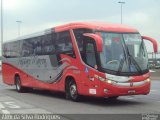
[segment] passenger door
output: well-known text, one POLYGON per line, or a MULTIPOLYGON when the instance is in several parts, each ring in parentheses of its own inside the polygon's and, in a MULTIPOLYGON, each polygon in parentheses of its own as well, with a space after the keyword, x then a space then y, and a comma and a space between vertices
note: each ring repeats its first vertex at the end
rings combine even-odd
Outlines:
POLYGON ((89 39, 85 41, 85 63, 90 66, 90 67, 95 68, 95 67, 97 64, 96 55, 95 42, 93 40, 89 39))
POLYGON ((90 38, 87 37, 86 41, 85 39, 84 49, 85 53, 84 51, 85 54, 84 61, 88 66, 86 66, 85 71, 86 78, 84 82, 87 90, 88 92, 88 94, 96 95, 97 93, 96 86, 98 86, 98 81, 96 81, 94 77, 96 70, 98 73, 97 68, 97 57, 98 59, 96 52, 96 45, 95 41, 90 38))

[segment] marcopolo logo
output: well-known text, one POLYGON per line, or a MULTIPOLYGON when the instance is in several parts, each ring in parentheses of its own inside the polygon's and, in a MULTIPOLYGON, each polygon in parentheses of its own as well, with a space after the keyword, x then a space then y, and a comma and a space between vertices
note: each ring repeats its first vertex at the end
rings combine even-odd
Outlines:
POLYGON ((142 114, 142 120, 160 120, 160 116, 157 114, 142 114))

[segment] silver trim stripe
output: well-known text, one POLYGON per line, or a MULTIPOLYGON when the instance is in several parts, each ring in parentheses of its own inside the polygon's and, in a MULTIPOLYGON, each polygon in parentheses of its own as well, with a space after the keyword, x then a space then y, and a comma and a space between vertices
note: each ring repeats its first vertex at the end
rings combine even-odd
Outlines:
POLYGON ((112 85, 126 87, 133 87, 140 86, 148 82, 149 81, 145 80, 143 81, 138 82, 126 83, 119 83, 113 82, 112 85))
POLYGON ((132 78, 131 77, 121 76, 114 75, 108 74, 106 72, 106 78, 112 80, 116 82, 127 82, 131 80, 132 78))

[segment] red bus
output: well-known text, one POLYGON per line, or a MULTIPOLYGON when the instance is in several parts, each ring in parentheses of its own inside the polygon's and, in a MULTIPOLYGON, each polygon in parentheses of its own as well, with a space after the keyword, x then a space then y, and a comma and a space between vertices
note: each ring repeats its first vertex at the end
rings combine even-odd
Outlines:
POLYGON ((18 92, 22 92, 29 88, 35 88, 42 89, 65 92, 67 98, 69 98, 75 101, 79 100, 80 95, 113 98, 115 99, 119 96, 146 94, 150 93, 150 75, 148 65, 148 60, 146 48, 143 40, 150 40, 153 44, 154 52, 157 52, 157 42, 152 38, 140 35, 140 33, 135 29, 126 25, 105 23, 89 22, 78 22, 76 23, 72 23, 48 29, 42 32, 23 37, 17 39, 3 44, 3 52, 2 71, 3 83, 10 85, 15 85, 18 92))

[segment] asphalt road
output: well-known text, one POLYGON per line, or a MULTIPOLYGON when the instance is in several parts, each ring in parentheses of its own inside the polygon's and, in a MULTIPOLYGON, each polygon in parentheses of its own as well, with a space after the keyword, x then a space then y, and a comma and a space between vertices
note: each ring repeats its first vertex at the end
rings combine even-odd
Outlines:
MULTIPOLYGON (((74 102, 65 99, 64 94, 60 93, 55 93, 53 92, 36 90, 25 93, 17 93, 14 86, 8 86, 3 84, 0 76, 0 114, 17 114, 15 113, 22 114, 45 114, 43 113, 50 114, 57 114, 57 115, 61 114, 61 119, 68 120, 103 120, 101 119, 110 120, 118 120, 126 120, 130 119, 131 120, 142 120, 142 116, 146 114, 160 114, 160 79, 158 80, 153 80, 152 82, 151 91, 149 95, 129 96, 120 97, 115 101, 110 101, 106 99, 101 99, 84 97, 81 102, 74 102)), ((160 120, 160 116, 159 115, 156 120, 160 120)))

